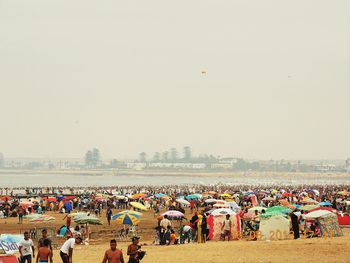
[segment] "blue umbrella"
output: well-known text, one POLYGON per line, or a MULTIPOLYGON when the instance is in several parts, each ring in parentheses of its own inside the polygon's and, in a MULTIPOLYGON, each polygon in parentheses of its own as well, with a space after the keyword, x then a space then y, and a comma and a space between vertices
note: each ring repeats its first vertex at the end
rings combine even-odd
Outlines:
POLYGON ((163 197, 164 196, 168 196, 166 194, 160 193, 158 194, 153 195, 157 198, 163 197))
POLYGON ((331 203, 327 201, 323 201, 325 202, 321 202, 317 205, 322 206, 332 206, 332 203, 331 203))
POLYGON ((201 199, 202 197, 202 195, 200 194, 193 194, 189 195, 185 198, 190 199, 201 199))

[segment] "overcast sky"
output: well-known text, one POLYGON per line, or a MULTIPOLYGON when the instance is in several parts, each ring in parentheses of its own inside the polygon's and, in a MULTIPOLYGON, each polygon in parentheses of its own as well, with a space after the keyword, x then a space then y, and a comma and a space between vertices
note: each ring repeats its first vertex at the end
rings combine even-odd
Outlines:
POLYGON ((350 156, 350 37, 349 0, 295 0, 252 0, 248 1, 222 0, 133 1, 41 0, 0 0, 0 151, 9 157, 81 157, 89 148, 98 147, 104 157, 128 158, 137 156, 142 150, 152 156, 155 151, 163 151, 173 147, 192 146, 194 153, 210 153, 223 156, 240 156, 250 158, 320 159, 335 158, 344 159, 350 156))

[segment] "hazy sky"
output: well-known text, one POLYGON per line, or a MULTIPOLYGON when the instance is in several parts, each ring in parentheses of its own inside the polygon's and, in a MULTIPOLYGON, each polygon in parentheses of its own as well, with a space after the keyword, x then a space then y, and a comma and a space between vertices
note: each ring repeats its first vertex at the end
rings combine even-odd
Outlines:
POLYGON ((0 0, 0 151, 9 157, 82 157, 88 148, 98 147, 104 157, 135 157, 142 150, 152 156, 154 151, 163 151, 173 147, 192 146, 194 153, 211 153, 223 156, 239 156, 251 158, 281 158, 304 159, 350 157, 350 15, 349 1, 297 0, 252 0, 248 1, 222 0, 133 1, 41 0, 0 0))

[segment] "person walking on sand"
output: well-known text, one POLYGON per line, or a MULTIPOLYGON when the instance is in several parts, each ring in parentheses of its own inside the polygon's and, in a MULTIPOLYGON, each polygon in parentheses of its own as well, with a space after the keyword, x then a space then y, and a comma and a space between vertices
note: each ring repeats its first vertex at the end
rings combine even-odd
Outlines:
POLYGON ((122 252, 120 249, 117 249, 117 243, 115 239, 112 239, 110 242, 110 249, 106 250, 103 258, 102 263, 124 263, 123 253, 122 252))

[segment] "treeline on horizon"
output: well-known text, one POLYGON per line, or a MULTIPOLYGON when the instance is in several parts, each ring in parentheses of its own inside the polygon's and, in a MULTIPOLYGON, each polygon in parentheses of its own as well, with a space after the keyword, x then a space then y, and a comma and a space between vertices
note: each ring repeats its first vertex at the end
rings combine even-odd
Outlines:
POLYGON ((185 166, 181 168, 175 164, 206 164, 195 170, 220 170, 243 171, 265 171, 288 172, 340 171, 341 172, 346 171, 350 165, 350 159, 347 159, 343 166, 333 166, 328 170, 320 170, 323 164, 308 164, 301 161, 276 160, 264 161, 253 161, 242 158, 238 158, 228 157, 224 158, 210 154, 201 154, 197 156, 193 155, 191 147, 185 146, 180 154, 176 148, 172 148, 168 151, 156 152, 150 157, 146 152, 140 152, 134 160, 127 161, 114 159, 107 161, 103 161, 100 150, 96 148, 89 150, 84 154, 83 162, 77 162, 61 161, 57 162, 47 161, 34 161, 22 163, 15 163, 5 166, 5 160, 4 155, 0 152, 0 168, 41 169, 39 168, 58 169, 66 168, 95 169, 130 169, 127 165, 131 163, 142 164, 142 169, 163 170, 161 169, 172 170, 194 170, 185 166), (166 167, 158 167, 151 164, 170 164, 166 167))

